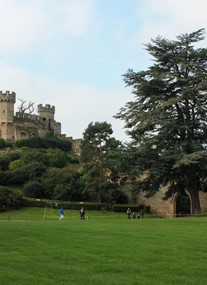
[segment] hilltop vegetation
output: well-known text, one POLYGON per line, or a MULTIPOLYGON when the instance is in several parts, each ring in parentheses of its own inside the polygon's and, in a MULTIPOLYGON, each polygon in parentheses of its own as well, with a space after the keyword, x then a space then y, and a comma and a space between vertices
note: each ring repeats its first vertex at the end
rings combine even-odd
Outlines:
MULTIPOLYGON (((8 190, 11 196, 23 196, 35 198, 40 198, 56 200, 77 201, 97 201, 97 197, 95 193, 89 190, 89 186, 87 182, 88 178, 88 174, 86 168, 80 163, 78 155, 72 150, 70 142, 55 138, 46 137, 42 138, 38 137, 33 137, 25 140, 17 141, 10 149, 1 148, 2 152, 0 156, 0 179, 1 183, 0 196, 1 211, 14 205, 7 201, 8 197, 4 195, 8 190)), ((103 202, 111 202, 112 200, 116 202, 126 202, 127 200, 123 193, 116 187, 110 192, 108 190, 108 193, 103 200, 103 202)), ((106 191, 111 187, 110 182, 107 183, 108 187, 104 186, 106 191)), ((6 142, 1 144, 5 146, 6 142)), ((19 202, 18 207, 22 204, 19 202)))

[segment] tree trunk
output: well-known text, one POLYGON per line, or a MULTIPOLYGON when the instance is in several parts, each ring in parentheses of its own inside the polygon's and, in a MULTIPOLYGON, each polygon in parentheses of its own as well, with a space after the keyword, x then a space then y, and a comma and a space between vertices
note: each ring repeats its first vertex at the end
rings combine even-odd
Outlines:
POLYGON ((199 195, 199 191, 197 190, 191 189, 187 189, 190 195, 191 199, 191 214, 196 214, 201 212, 200 202, 199 195))

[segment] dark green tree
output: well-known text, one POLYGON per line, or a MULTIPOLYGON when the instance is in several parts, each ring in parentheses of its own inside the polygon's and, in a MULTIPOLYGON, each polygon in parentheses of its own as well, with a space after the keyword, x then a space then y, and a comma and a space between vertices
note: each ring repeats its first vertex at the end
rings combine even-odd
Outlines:
POLYGON ((15 209, 20 208, 23 204, 23 199, 22 194, 20 191, 16 191, 9 188, 8 187, 0 186, 0 212, 2 211, 6 211, 7 209, 11 209, 11 208, 15 209))
POLYGON ((66 167, 61 169, 59 168, 48 168, 44 174, 42 178, 42 180, 44 191, 44 196, 45 198, 62 200, 75 201, 83 201, 87 200, 87 194, 84 188, 84 181, 82 181, 82 174, 77 171, 76 169, 71 169, 70 167, 66 167))
POLYGON ((185 189, 190 194, 192 213, 200 212, 199 191, 205 191, 205 186, 207 174, 207 123, 206 119, 207 111, 207 49, 198 47, 199 42, 204 39, 204 28, 189 34, 182 34, 175 40, 169 40, 162 37, 157 37, 145 46, 147 51, 153 58, 154 64, 145 71, 136 72, 129 70, 123 77, 125 83, 132 88, 132 92, 134 96, 134 100, 126 104, 115 117, 124 120, 128 133, 137 149, 133 151, 136 159, 136 170, 138 175, 145 174, 145 179, 140 180, 140 189, 148 190, 151 194, 155 193, 161 185, 168 185, 169 189, 168 194, 185 189))
POLYGON ((108 182, 113 178, 115 179, 116 168, 115 165, 115 154, 118 149, 120 142, 116 140, 112 137, 113 131, 111 125, 106 122, 97 122, 89 124, 83 135, 83 139, 81 145, 81 155, 80 159, 83 164, 84 162, 84 170, 86 174, 85 182, 87 190, 89 190, 95 199, 96 195, 99 203, 110 200, 109 198, 110 189, 114 188, 114 184, 108 182), (107 200, 103 197, 108 197, 107 200), (108 193, 106 196, 106 191, 108 193))
POLYGON ((49 149, 47 152, 47 156, 48 164, 50 167, 54 167, 61 168, 65 167, 68 161, 68 160, 67 156, 65 152, 59 149, 49 149))
POLYGON ((23 188, 24 194, 25 196, 35 198, 42 198, 43 196, 43 187, 41 183, 37 181, 30 181, 26 183, 25 183, 23 188))

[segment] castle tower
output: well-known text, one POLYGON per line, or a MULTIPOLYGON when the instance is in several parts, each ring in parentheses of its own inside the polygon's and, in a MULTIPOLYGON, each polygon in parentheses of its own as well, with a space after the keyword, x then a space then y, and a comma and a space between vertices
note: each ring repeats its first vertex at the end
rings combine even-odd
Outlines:
POLYGON ((0 138, 2 138, 5 140, 13 140, 14 138, 13 122, 14 116, 14 105, 16 101, 16 93, 7 91, 5 93, 1 91, 0 92, 0 138))
POLYGON ((52 121, 54 120, 55 108, 55 107, 48 104, 47 103, 44 107, 42 104, 39 104, 38 107, 38 115, 44 119, 42 120, 48 121, 52 120, 52 121))

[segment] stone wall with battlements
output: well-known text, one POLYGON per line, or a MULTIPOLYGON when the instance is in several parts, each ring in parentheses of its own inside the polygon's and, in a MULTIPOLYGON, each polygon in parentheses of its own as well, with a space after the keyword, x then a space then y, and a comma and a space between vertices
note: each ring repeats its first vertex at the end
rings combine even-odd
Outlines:
POLYGON ((31 114, 24 112, 17 112, 14 115, 14 106, 16 102, 16 93, 7 91, 5 92, 0 91, 0 138, 7 140, 11 140, 15 141, 23 138, 27 138, 34 135, 43 136, 48 135, 46 134, 51 133, 55 136, 61 135, 61 123, 55 121, 54 117, 55 113, 55 107, 49 104, 44 105, 40 104, 38 106, 38 114, 31 114))
POLYGON ((37 108, 38 110, 38 115, 46 120, 54 120, 55 108, 55 107, 48 104, 45 105, 39 104, 37 108))
POLYGON ((15 104, 16 100, 16 94, 17 93, 8 91, 4 92, 0 91, 0 102, 10 102, 14 104, 15 104))
POLYGON ((7 92, 0 91, 0 138, 13 141, 28 138, 32 136, 38 136, 42 137, 51 133, 55 136, 61 138, 67 139, 72 142, 72 147, 76 153, 80 153, 80 145, 81 139, 75 139, 75 140, 71 137, 66 137, 66 135, 61 133, 61 123, 56 121, 54 118, 55 112, 55 106, 48 104, 39 104, 37 107, 37 114, 31 114, 24 112, 16 112, 14 115, 14 106, 16 102, 16 92, 5 91, 7 92))

